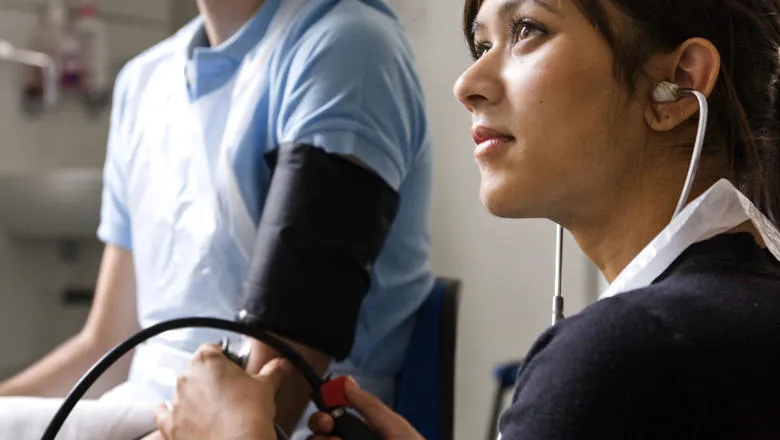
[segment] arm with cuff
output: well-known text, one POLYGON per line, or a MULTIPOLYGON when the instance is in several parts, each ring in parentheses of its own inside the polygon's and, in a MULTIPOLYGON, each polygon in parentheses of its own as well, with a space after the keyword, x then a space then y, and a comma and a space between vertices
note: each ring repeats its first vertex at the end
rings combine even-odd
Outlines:
MULTIPOLYGON (((371 284, 372 265, 378 256, 397 211, 398 195, 383 180, 370 171, 345 158, 306 144, 280 146, 271 187, 259 229, 254 255, 245 284, 246 303, 239 317, 246 323, 273 332, 292 344, 320 375, 325 372, 332 358, 342 360, 348 356, 354 339, 357 319, 363 299, 371 284)), ((280 424, 290 431, 299 418, 309 398, 310 390, 301 376, 284 387, 282 395, 288 398, 279 400, 280 424)), ((253 373, 279 354, 256 341, 248 370, 253 373)))
MULTIPOLYGON (((283 143, 269 159, 273 173, 260 222, 254 256, 246 281, 246 300, 241 319, 276 334, 292 344, 320 374, 324 374, 332 359, 343 360, 349 355, 354 341, 359 311, 371 284, 372 269, 393 223, 399 204, 398 188, 412 161, 414 115, 404 94, 415 88, 400 71, 406 67, 400 63, 390 33, 365 23, 345 28, 337 27, 301 50, 288 71, 278 127, 279 138, 283 143)), ((310 390, 301 377, 295 373, 283 386, 277 398, 279 425, 290 433, 308 403, 310 390)), ((256 341, 248 369, 254 373, 279 354, 256 341)))

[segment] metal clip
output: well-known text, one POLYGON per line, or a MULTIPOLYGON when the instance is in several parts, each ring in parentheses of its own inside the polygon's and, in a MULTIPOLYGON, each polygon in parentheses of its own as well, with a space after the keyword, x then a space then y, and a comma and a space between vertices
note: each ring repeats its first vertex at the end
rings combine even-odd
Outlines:
POLYGON ((251 353, 251 340, 245 337, 241 337, 235 340, 231 340, 227 338, 223 338, 220 342, 220 347, 227 358, 243 369, 246 369, 248 364, 251 353))

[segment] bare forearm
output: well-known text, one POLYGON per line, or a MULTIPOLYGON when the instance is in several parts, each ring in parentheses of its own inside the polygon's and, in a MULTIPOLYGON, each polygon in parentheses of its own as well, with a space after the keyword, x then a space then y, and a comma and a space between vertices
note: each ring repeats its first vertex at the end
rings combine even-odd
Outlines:
MULTIPOLYGON (((110 347, 108 343, 103 343, 87 335, 80 333, 61 345, 49 354, 22 372, 6 381, 0 383, 0 396, 64 397, 82 376, 110 347)), ((127 355, 110 369, 93 385, 87 395, 89 397, 96 397, 127 379, 130 355, 127 355)))
MULTIPOLYGON (((300 372, 296 370, 283 383, 276 396, 276 404, 277 412, 276 423, 286 432, 291 433, 297 425, 310 401, 311 390, 308 383, 300 372)), ((326 372, 331 360, 327 355, 313 349, 303 346, 292 341, 281 338, 290 344, 312 367, 317 374, 321 376, 326 372)), ((256 374, 268 362, 280 356, 277 351, 259 342, 255 341, 253 345, 252 356, 248 369, 251 374, 256 374)))
MULTIPOLYGON (((136 316, 136 303, 133 261, 131 251, 107 244, 103 255, 95 292, 95 298, 88 318, 81 332, 58 347, 42 359, 14 377, 0 384, 0 396, 5 395, 52 397, 60 397, 66 395, 79 379, 103 354, 117 343, 138 330, 139 326, 136 316)), ((90 390, 86 396, 97 396, 125 380, 129 370, 130 355, 127 355, 104 374, 90 390)))
MULTIPOLYGON (((292 433, 299 422, 307 406, 311 399, 311 390, 308 384, 301 374, 296 372, 283 384, 276 397, 277 414, 276 423, 288 433, 292 433)), ((323 375, 325 369, 317 372, 323 375)))

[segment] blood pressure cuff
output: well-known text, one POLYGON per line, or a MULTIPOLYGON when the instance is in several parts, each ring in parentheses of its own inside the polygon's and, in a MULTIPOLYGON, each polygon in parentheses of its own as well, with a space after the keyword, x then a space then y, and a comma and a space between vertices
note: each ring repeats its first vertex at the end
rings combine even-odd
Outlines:
POLYGON ((245 281, 245 303, 238 319, 261 330, 270 331, 323 352, 340 361, 349 356, 354 340, 359 310, 371 284, 372 267, 380 252, 397 213, 399 202, 398 194, 379 176, 345 158, 310 145, 297 144, 282 146, 267 158, 273 172, 259 227, 254 253, 245 281))

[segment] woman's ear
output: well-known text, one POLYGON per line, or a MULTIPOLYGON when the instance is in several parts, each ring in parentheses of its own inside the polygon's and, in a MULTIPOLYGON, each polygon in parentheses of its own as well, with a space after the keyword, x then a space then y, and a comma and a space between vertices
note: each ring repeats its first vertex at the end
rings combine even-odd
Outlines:
MULTIPOLYGON (((677 50, 672 53, 664 56, 662 60, 657 60, 664 65, 659 66, 665 77, 683 89, 694 89, 709 97, 713 90, 718 79, 720 68, 720 55, 718 51, 710 41, 700 38, 693 38, 685 41, 677 50)), ((658 131, 668 131, 676 128, 679 124, 695 115, 699 110, 699 106, 695 96, 687 95, 671 102, 659 102, 652 99, 645 112, 646 121, 651 128, 658 131)))

